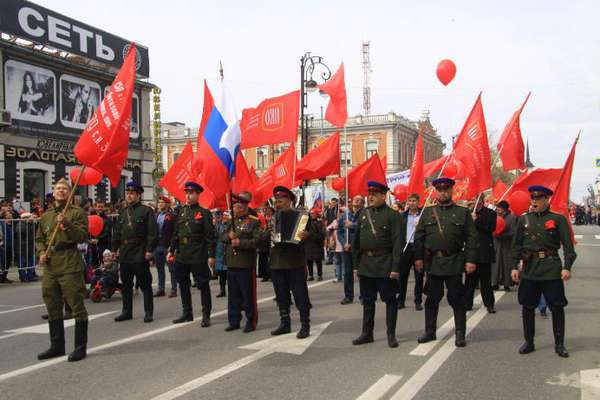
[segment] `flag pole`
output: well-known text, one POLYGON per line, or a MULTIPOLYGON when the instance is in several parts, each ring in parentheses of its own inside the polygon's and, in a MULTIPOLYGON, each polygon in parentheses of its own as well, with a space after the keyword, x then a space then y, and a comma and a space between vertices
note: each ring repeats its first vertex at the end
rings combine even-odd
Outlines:
MULTIPOLYGON (((72 188, 62 213, 64 217, 64 215, 71 204, 74 198, 74 194, 78 188, 81 177, 86 169, 86 165, 82 165, 82 166, 76 179, 73 188, 72 188)), ((56 224, 53 230, 49 241, 46 249, 43 255, 47 258, 50 254, 51 248, 54 244, 56 237, 60 224, 56 224)))
MULTIPOLYGON (((345 212, 346 216, 345 220, 347 223, 349 216, 349 192, 348 169, 348 160, 347 135, 346 124, 344 124, 344 144, 345 164, 344 162, 345 168, 345 188, 346 206, 346 210, 345 212)), ((350 244, 349 243, 349 228, 345 226, 345 230, 346 234, 345 237, 346 245, 350 244)))

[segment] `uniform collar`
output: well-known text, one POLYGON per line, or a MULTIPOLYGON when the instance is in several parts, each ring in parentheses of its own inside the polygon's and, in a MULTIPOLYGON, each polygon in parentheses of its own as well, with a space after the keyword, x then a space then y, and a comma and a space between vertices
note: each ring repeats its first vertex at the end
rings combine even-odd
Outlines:
POLYGON ((452 201, 449 201, 451 202, 445 204, 439 203, 438 204, 440 207, 445 208, 449 208, 455 205, 456 204, 452 201))
POLYGON ((550 211, 550 207, 547 207, 546 209, 540 212, 534 212, 535 215, 539 217, 541 217, 547 215, 550 211))

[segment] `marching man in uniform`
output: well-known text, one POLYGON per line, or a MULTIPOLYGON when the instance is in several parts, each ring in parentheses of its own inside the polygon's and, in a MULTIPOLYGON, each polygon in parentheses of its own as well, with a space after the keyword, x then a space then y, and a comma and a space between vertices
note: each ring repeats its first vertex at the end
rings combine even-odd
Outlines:
POLYGON ((226 244, 225 257, 225 263, 227 267, 228 301, 228 316, 229 324, 225 331, 231 331, 240 329, 241 311, 244 310, 246 315, 246 322, 243 333, 253 332, 256 328, 258 314, 256 300, 256 251, 260 243, 261 233, 260 224, 257 217, 249 215, 248 208, 249 200, 245 197, 232 194, 233 211, 234 215, 233 219, 229 222, 221 236, 221 241, 226 244))
POLYGON ((575 252, 568 222, 563 215, 549 211, 549 198, 554 193, 549 188, 542 186, 530 186, 529 190, 531 199, 531 211, 523 215, 518 222, 514 245, 514 266, 511 274, 514 281, 519 282, 518 295, 519 302, 522 306, 522 314, 525 342, 519 350, 519 354, 527 354, 534 351, 535 322, 535 308, 538 306, 542 293, 552 312, 552 321, 555 344, 555 351, 560 357, 567 358, 569 354, 564 345, 565 325, 565 318, 564 307, 568 304, 564 290, 564 283, 570 279, 572 266, 577 256, 575 252), (564 266, 561 262, 558 252, 562 243, 564 258, 564 266), (523 261, 523 269, 519 270, 519 262, 523 261))
POLYGON ((403 215, 391 209, 386 203, 386 196, 389 189, 386 185, 378 182, 370 181, 368 185, 368 207, 361 213, 356 226, 356 231, 352 245, 354 273, 359 280, 363 309, 363 323, 361 335, 352 341, 353 345, 360 345, 373 342, 373 335, 375 312, 375 303, 378 293, 386 305, 387 338, 389 347, 394 348, 399 346, 396 336, 396 325, 398 309, 396 296, 402 252, 406 241, 406 223, 403 215))
POLYGON ((469 209, 456 205, 452 199, 454 180, 442 177, 433 181, 433 185, 438 193, 438 204, 425 208, 420 219, 415 232, 415 267, 419 270, 425 269, 427 276, 425 285, 427 298, 425 304, 425 334, 418 338, 418 343, 425 343, 436 340, 437 317, 439 308, 439 304, 444 295, 444 285, 446 286, 448 302, 453 309, 455 325, 455 346, 460 347, 466 346, 466 324, 465 287, 463 283, 463 271, 469 274, 475 271, 478 243, 476 229, 469 209))
POLYGON ((38 355, 39 361, 65 355, 65 346, 63 312, 63 307, 65 303, 69 306, 75 319, 75 350, 68 356, 68 361, 77 361, 86 358, 88 322, 88 314, 84 304, 85 283, 83 277, 84 264, 76 245, 88 239, 88 221, 84 211, 79 207, 72 205, 65 209, 67 200, 72 189, 68 182, 63 177, 55 184, 53 192, 55 205, 42 215, 36 234, 36 248, 40 263, 44 268, 42 283, 42 294, 48 313, 48 318, 51 346, 48 350, 38 355), (59 225, 53 245, 48 249, 50 238, 57 224, 59 225))
POLYGON ((174 324, 193 321, 190 274, 196 276, 198 288, 201 292, 202 316, 201 327, 210 327, 210 318, 212 303, 210 287, 211 269, 215 264, 216 241, 212 215, 209 211, 198 204, 200 194, 203 190, 201 185, 191 181, 185 183, 186 204, 179 209, 175 222, 175 226, 167 259, 175 258, 174 268, 179 286, 183 311, 181 317, 173 320, 174 324))

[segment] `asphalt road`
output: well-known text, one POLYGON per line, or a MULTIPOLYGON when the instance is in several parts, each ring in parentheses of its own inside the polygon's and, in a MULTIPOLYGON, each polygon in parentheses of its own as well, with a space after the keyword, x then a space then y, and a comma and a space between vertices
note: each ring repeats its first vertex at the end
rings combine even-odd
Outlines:
MULTIPOLYGON (((121 309, 119 294, 104 303, 87 303, 91 317, 87 360, 70 364, 63 358, 42 362, 37 361, 36 354, 48 347, 47 329, 40 317, 44 310, 38 284, 0 285, 0 399, 100 399, 209 398, 213 400, 238 399, 514 399, 600 399, 600 297, 598 293, 600 282, 600 227, 576 227, 578 257, 567 290, 568 299, 566 344, 571 353, 570 359, 561 359, 554 353, 550 319, 536 318, 536 351, 524 357, 516 352, 522 341, 520 312, 515 293, 496 292, 498 314, 490 315, 478 306, 468 315, 470 332, 466 349, 454 348, 453 326, 450 309, 443 300, 437 327, 449 335, 438 332, 438 341, 429 346, 419 346, 416 341, 424 326, 424 314, 411 306, 411 298, 407 299, 408 307, 399 313, 397 331, 401 346, 389 350, 385 337, 385 314, 382 302, 377 304, 376 343, 358 347, 351 346, 351 340, 360 333, 362 312, 359 303, 341 306, 342 284, 329 281, 311 282, 313 336, 300 342, 292 336, 270 340, 269 331, 279 323, 271 283, 258 283, 259 323, 257 332, 245 334, 240 331, 226 333, 226 299, 214 299, 213 326, 200 329, 199 319, 192 323, 172 326, 171 320, 180 314, 180 299, 159 298, 155 303, 155 323, 142 323, 142 296, 134 299, 134 320, 117 324, 112 319, 121 309)), ((73 326, 66 328, 67 352, 73 348, 73 326)), ((199 292, 194 292, 195 314, 199 315, 199 292)), ((294 331, 299 328, 298 314, 295 309, 292 318, 294 331)), ((326 279, 333 277, 333 266, 326 266, 326 279)), ((213 282, 213 297, 218 285, 213 282)))

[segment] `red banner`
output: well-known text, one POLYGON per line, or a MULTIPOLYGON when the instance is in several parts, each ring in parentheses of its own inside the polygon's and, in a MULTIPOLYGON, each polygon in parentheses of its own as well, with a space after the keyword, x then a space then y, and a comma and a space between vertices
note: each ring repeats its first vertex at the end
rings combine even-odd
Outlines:
POLYGON ((323 179, 331 175, 339 175, 340 171, 340 134, 338 131, 317 147, 313 149, 298 162, 296 170, 296 178, 304 180, 319 179, 323 179))
POLYGON ((136 59, 136 47, 132 44, 121 69, 115 78, 109 90, 82 133, 74 149, 74 154, 81 164, 98 170, 108 177, 113 187, 117 187, 120 181, 122 170, 127 158, 128 152, 132 105, 132 96, 135 83, 136 59))
POLYGON ((185 202, 185 196, 184 185, 186 181, 195 181, 195 174, 192 167, 192 163, 194 155, 192 145, 190 141, 188 141, 180 155, 158 184, 165 189, 178 200, 183 203, 185 202))
POLYGON ((511 119, 505 128, 498 142, 497 147, 505 171, 508 171, 516 169, 520 170, 525 168, 524 153, 525 152, 524 145, 520 128, 520 115, 527 102, 531 93, 529 93, 519 110, 514 113, 511 119))
POLYGON ((299 91, 295 91, 285 95, 264 100, 255 108, 244 109, 242 113, 242 119, 240 124, 241 134, 241 141, 240 148, 243 149, 287 142, 296 142, 298 134, 299 108, 299 91))

